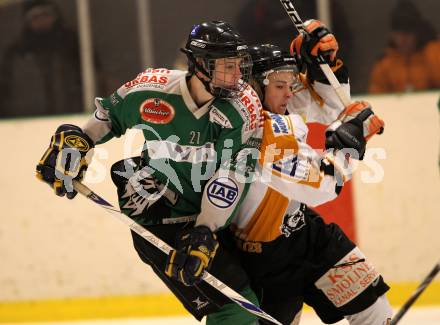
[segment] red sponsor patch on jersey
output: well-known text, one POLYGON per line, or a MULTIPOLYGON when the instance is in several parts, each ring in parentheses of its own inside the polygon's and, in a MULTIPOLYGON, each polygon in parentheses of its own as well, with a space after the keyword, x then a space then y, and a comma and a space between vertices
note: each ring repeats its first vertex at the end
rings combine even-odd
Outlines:
POLYGON ((244 93, 242 93, 240 99, 241 103, 245 106, 248 112, 248 116, 250 121, 249 128, 249 130, 253 130, 257 128, 258 127, 263 127, 264 121, 262 111, 262 107, 258 97, 252 99, 253 95, 251 96, 248 95, 244 93))
POLYGON ((140 109, 140 114, 142 119, 147 122, 158 124, 166 124, 170 122, 174 118, 175 112, 173 107, 167 102, 159 98, 155 98, 146 100, 141 104, 140 109))
POLYGON ((155 84, 166 85, 169 81, 168 77, 160 75, 145 75, 141 73, 135 79, 124 84, 125 88, 130 88, 136 86, 136 85, 149 84, 155 84))

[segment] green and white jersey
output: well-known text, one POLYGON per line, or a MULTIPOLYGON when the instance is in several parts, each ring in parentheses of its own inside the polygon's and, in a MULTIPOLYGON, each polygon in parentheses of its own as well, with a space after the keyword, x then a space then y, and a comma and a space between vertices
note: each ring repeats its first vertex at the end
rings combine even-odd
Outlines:
MULTIPOLYGON (((225 225, 233 214, 248 189, 245 177, 253 170, 262 134, 261 104, 256 93, 248 86, 236 100, 213 99, 201 107, 197 107, 188 90, 185 71, 161 69, 147 69, 107 98, 96 98, 95 103, 97 108, 94 115, 83 129, 97 144, 122 135, 130 128, 141 128, 146 141, 144 148, 144 161, 154 171, 153 177, 179 195, 179 199, 173 208, 173 217, 197 214, 197 224, 208 225, 213 231, 225 225)), ((143 224, 148 224, 149 220, 141 220, 143 224)))

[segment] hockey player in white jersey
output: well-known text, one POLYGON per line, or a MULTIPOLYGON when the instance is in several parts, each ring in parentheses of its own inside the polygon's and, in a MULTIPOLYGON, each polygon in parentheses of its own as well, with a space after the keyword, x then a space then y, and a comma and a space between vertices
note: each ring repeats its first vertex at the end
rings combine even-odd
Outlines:
POLYGON ((258 167, 259 177, 251 186, 248 194, 231 226, 243 265, 251 279, 253 289, 258 295, 262 309, 284 324, 298 324, 303 303, 310 305, 324 323, 334 323, 346 318, 351 325, 385 325, 391 318, 391 309, 384 294, 389 288, 372 264, 336 224, 325 224, 321 217, 307 207, 319 205, 336 197, 351 174, 344 155, 337 154, 349 147, 352 157, 362 159, 368 138, 383 130, 383 123, 372 111, 367 102, 356 102, 344 109, 330 86, 326 82, 315 63, 312 52, 317 53, 315 49, 324 50, 330 65, 341 83, 348 89, 348 74, 341 60, 336 57, 337 41, 320 22, 313 21, 311 35, 304 39, 295 39, 292 47, 294 56, 284 55, 277 46, 263 45, 250 48, 254 63, 253 74, 266 114, 263 140, 258 167), (339 117, 327 134, 326 145, 328 152, 324 155, 318 155, 305 143, 308 130, 301 116, 297 114, 284 115, 290 104, 292 110, 299 109, 302 115, 327 124, 339 117), (306 74, 299 74, 298 67, 306 69, 306 74))

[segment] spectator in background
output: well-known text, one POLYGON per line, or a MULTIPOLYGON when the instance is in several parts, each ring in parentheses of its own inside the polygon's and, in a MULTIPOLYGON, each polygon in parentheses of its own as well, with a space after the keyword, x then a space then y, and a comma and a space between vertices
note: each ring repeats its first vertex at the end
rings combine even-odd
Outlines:
POLYGON ((51 0, 28 0, 23 3, 23 28, 19 38, 7 48, 0 63, 0 86, 2 90, 2 96, 0 96, 0 118, 20 116, 57 114, 79 112, 83 111, 82 89, 78 37, 75 32, 65 27, 58 7, 51 0))
POLYGON ((389 43, 382 58, 377 61, 373 67, 370 79, 369 88, 369 93, 404 92, 436 88, 440 88, 440 42, 433 27, 421 14, 417 8, 411 1, 405 0, 398 2, 392 12, 391 17, 391 31, 389 37, 389 43))
MULTIPOLYGON (((243 6, 236 18, 235 24, 241 34, 249 44, 257 44, 268 43, 277 45, 283 48, 289 48, 290 44, 287 40, 293 38, 297 33, 296 29, 280 2, 272 0, 248 0, 243 6)), ((353 49, 353 41, 350 29, 344 9, 339 0, 330 0, 329 6, 331 17, 330 27, 333 33, 337 38, 340 44, 342 44, 340 53, 344 60, 345 66, 350 68, 353 49)), ((318 9, 316 0, 296 0, 294 3, 295 8, 303 21, 318 17, 317 13, 318 9)))

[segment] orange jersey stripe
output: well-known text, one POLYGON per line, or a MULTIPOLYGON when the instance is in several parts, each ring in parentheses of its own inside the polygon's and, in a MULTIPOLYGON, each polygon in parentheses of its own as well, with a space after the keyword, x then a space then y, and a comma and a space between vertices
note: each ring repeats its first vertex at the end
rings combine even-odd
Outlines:
POLYGON ((247 241, 269 242, 277 238, 281 233, 280 229, 286 209, 290 201, 284 196, 271 188, 268 188, 264 197, 251 219, 242 232, 240 237, 247 241))
POLYGON ((264 112, 265 119, 264 122, 264 130, 262 142, 260 149, 260 157, 259 162, 263 165, 268 160, 271 162, 277 161, 281 159, 286 155, 290 155, 298 152, 298 143, 294 136, 294 127, 289 117, 281 115, 264 112))

